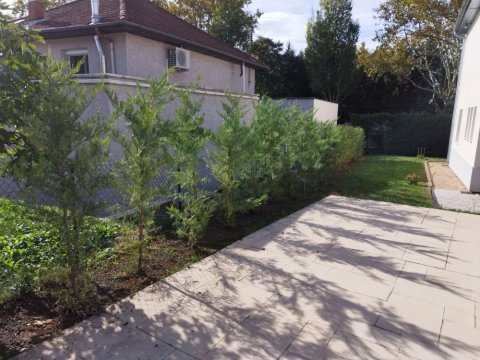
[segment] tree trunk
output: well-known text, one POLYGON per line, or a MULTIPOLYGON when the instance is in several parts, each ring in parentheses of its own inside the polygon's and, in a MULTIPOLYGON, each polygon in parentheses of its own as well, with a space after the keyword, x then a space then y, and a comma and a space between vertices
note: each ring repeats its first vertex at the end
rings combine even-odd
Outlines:
POLYGON ((145 210, 141 209, 139 215, 139 223, 138 242, 139 240, 138 254, 137 273, 140 274, 143 272, 143 246, 144 238, 145 216, 144 211, 145 210))
POLYGON ((62 219, 63 221, 63 230, 64 240, 66 245, 68 265, 69 267, 69 276, 70 284, 72 288, 72 293, 75 299, 79 297, 78 280, 78 265, 76 259, 75 248, 72 241, 69 222, 68 209, 64 206, 62 219))

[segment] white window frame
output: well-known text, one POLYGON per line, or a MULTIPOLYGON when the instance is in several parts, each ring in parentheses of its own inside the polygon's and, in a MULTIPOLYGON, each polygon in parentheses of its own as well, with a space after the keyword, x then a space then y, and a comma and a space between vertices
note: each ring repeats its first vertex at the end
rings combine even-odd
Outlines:
POLYGON ((88 58, 89 56, 88 49, 83 48, 81 49, 73 49, 65 50, 64 53, 66 60, 68 60, 70 63, 70 57, 73 56, 77 56, 75 57, 81 56, 85 56, 87 61, 87 62, 85 65, 87 69, 87 72, 85 73, 80 73, 80 75, 85 74, 89 74, 90 72, 90 67, 88 63, 88 58))
POLYGON ((468 110, 467 121, 467 125, 465 129, 464 139, 468 142, 472 144, 476 126, 476 121, 477 107, 469 107, 468 110))

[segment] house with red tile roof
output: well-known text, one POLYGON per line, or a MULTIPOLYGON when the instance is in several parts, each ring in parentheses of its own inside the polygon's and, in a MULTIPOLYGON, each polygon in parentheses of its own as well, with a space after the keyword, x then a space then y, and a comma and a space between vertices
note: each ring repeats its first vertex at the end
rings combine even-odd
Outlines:
MULTIPOLYGON (((82 61, 78 78, 81 83, 88 84, 97 83, 101 80, 107 85, 115 89, 120 98, 137 89, 137 82, 150 78, 158 77, 172 66, 175 70, 169 77, 169 81, 175 84, 188 86, 198 81, 198 87, 195 96, 205 99, 202 110, 205 114, 206 125, 215 130, 220 121, 218 113, 226 91, 243 96, 243 105, 252 110, 252 103, 259 98, 255 94, 255 71, 267 70, 266 66, 250 55, 219 40, 147 0, 76 0, 55 8, 44 10, 43 0, 30 0, 28 4, 29 16, 24 20, 24 24, 39 31, 45 40, 45 44, 39 44, 38 51, 46 55, 49 50, 53 58, 67 60, 73 67, 82 61)), ((111 111, 107 98, 98 98, 92 110, 107 113, 111 111)))
POLYGON ((236 93, 254 94, 255 84, 255 71, 265 69, 266 66, 248 54, 225 43, 190 24, 147 0, 77 0, 49 10, 43 11, 43 0, 30 0, 29 5, 29 13, 27 24, 39 31, 46 41, 45 45, 39 48, 40 52, 50 49, 54 57, 67 60, 74 64, 82 59, 86 60, 79 72, 83 74, 111 74, 137 78, 154 77, 164 72, 167 67, 174 67, 178 70, 172 76, 172 81, 181 84, 190 84, 200 77, 200 88, 223 91, 227 90, 236 93))

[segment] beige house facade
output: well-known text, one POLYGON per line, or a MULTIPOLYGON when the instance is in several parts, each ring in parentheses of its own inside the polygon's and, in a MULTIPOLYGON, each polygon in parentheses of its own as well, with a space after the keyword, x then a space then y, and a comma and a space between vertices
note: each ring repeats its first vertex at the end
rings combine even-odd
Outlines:
MULTIPOLYGON (((249 121, 258 98, 255 92, 255 72, 266 70, 266 66, 248 54, 217 39, 157 6, 147 0, 75 0, 59 7, 48 10, 43 9, 43 0, 29 0, 29 16, 24 20, 24 24, 38 30, 46 42, 38 45, 38 51, 45 55, 49 52, 53 58, 67 61, 73 66, 81 63, 78 75, 79 82, 88 86, 97 84, 101 81, 116 92, 121 99, 138 90, 136 86, 147 87, 147 79, 159 78, 170 68, 169 82, 180 87, 197 84, 197 89, 192 96, 196 99, 203 99, 202 111, 205 115, 205 125, 215 131, 222 121, 219 115, 222 102, 226 100, 225 92, 240 96, 247 113, 245 120, 249 121)), ((105 95, 99 95, 87 112, 100 112, 107 115, 112 111, 111 105, 105 95)), ((175 103, 167 112, 166 117, 174 115, 175 103)))
MULTIPOLYGON (((99 79, 103 75, 117 75, 126 79, 135 80, 141 80, 147 78, 156 78, 162 75, 168 68, 168 51, 175 48, 171 45, 132 34, 124 32, 105 36, 101 40, 105 56, 105 73, 102 72, 100 57, 94 40, 92 36, 72 37, 57 39, 46 39, 46 43, 38 46, 39 52, 45 54, 49 51, 54 58, 69 61, 72 56, 84 56, 89 71, 85 74, 79 74, 79 78, 84 76, 92 79, 96 74, 99 79)), ((227 91, 237 94, 255 95, 255 68, 245 66, 245 80, 242 72, 244 66, 190 50, 190 69, 176 71, 169 77, 172 83, 187 86, 197 82, 200 89, 223 92, 227 91)))

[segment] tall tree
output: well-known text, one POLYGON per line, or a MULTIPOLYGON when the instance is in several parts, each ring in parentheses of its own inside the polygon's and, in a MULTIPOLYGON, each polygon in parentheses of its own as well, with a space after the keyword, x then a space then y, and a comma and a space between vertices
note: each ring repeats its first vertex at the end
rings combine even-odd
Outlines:
POLYGON ((356 89, 358 74, 356 62, 356 45, 359 34, 359 24, 352 19, 352 0, 320 0, 321 10, 317 12, 316 17, 309 22, 307 29, 307 47, 305 51, 305 59, 311 82, 311 87, 314 93, 326 100, 341 103, 356 89))
POLYGON ((166 7, 169 11, 210 34, 234 46, 244 50, 248 50, 251 44, 253 33, 257 26, 258 20, 262 13, 258 10, 251 12, 246 8, 251 4, 252 0, 154 0, 158 5, 166 7))
POLYGON ((215 11, 215 1, 211 0, 153 0, 154 3, 164 8, 195 26, 203 30, 208 32, 211 26, 213 15, 215 11))
POLYGON ((373 53, 363 52, 360 57, 360 61, 370 76, 379 76, 389 73, 403 78, 417 88, 431 93, 433 102, 438 103, 441 107, 451 104, 454 100, 457 80, 460 54, 460 40, 455 37, 454 28, 462 1, 458 0, 387 0, 377 8, 378 18, 383 21, 383 29, 377 33, 376 39, 381 43, 373 53))
POLYGON ((269 70, 262 72, 258 72, 256 75, 256 92, 262 95, 273 97, 279 97, 282 92, 281 90, 282 86, 281 65, 283 48, 283 44, 266 37, 260 37, 252 43, 251 52, 256 58, 266 64, 269 68, 269 70))
POLYGON ((263 37, 259 37, 253 43, 251 49, 251 53, 258 59, 269 66, 269 70, 264 72, 259 72, 256 76, 256 93, 274 98, 279 97, 294 97, 311 96, 311 92, 309 88, 309 82, 303 54, 296 54, 289 43, 285 51, 282 42, 276 42, 271 39, 263 37))
MULTIPOLYGON (((360 45, 357 52, 358 66, 361 73, 359 84, 354 96, 350 96, 344 103, 349 113, 395 112, 409 112, 414 111, 419 112, 431 110, 429 103, 430 97, 428 93, 415 87, 408 81, 400 77, 390 73, 386 73, 380 76, 369 76, 361 60, 365 52, 369 52, 364 43, 360 45)), ((419 81, 421 77, 417 72, 413 72, 412 78, 419 81)))
POLYGON ((254 31, 258 25, 258 20, 262 13, 258 10, 252 13, 246 10, 246 6, 251 5, 251 0, 217 0, 210 30, 209 31, 210 34, 231 45, 239 48, 247 52, 251 45, 254 31))
POLYGON ((39 58, 35 50, 35 43, 43 41, 36 33, 10 21, 9 17, 3 12, 8 9, 6 5, 0 1, 0 157, 7 155, 14 156, 16 152, 26 146, 26 139, 18 130, 26 114, 32 112, 34 99, 38 83, 31 81, 39 75, 39 58))
POLYGON ((289 43, 282 56, 281 66, 281 72, 283 80, 283 92, 282 97, 305 97, 312 96, 312 92, 309 86, 309 77, 305 61, 305 55, 301 52, 297 54, 289 43))

